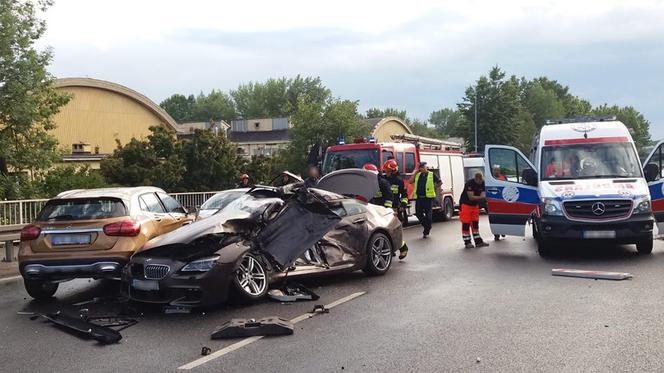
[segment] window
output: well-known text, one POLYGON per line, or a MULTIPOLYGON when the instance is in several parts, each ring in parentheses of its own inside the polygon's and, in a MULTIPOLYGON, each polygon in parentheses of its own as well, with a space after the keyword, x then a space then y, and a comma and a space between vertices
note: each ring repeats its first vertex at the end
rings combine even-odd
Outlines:
POLYGON ((646 166, 645 165, 646 170, 648 166, 652 164, 658 167, 659 172, 656 176, 654 181, 660 180, 660 179, 664 177, 664 171, 662 168, 663 155, 663 151, 662 146, 659 146, 653 153, 646 166))
POLYGON ((397 153, 397 157, 396 158, 399 169, 399 170, 401 173, 405 173, 405 171, 403 163, 403 159, 404 153, 397 153))
POLYGON ((415 154, 413 153, 405 153, 405 173, 412 173, 415 169, 415 154))
POLYGON ((165 212, 161 203, 154 193, 147 193, 140 196, 139 198, 141 202, 140 203, 141 209, 144 211, 156 213, 163 213, 165 212))
POLYGON ((388 150, 382 150, 382 164, 384 164, 387 160, 394 159, 394 155, 392 151, 388 150))
POLYGON ((341 202, 348 216, 351 216, 359 214, 364 213, 367 211, 365 206, 359 202, 351 200, 346 200, 341 202))
POLYGON ((541 166, 542 180, 586 179, 597 178, 630 178, 642 176, 642 171, 638 166, 638 160, 633 144, 625 142, 607 142, 605 143, 596 143, 556 146, 545 146, 542 150, 542 161, 541 166))
POLYGON ((372 148, 370 149, 363 149, 343 150, 326 153, 323 168, 323 175, 340 169, 355 168, 362 168, 365 164, 370 163, 375 165, 380 169, 378 148, 372 148))
POLYGON ((158 193, 158 195, 166 209, 167 212, 172 213, 179 213, 186 214, 186 213, 185 209, 181 206, 179 202, 172 197, 166 194, 162 193, 158 193))
POLYGON ((101 199, 55 199, 48 202, 39 214, 38 221, 47 221, 51 220, 64 221, 82 220, 103 219, 123 216, 127 216, 127 211, 124 205, 120 200, 99 198, 101 199))
POLYGON ((528 162, 517 152, 510 149, 495 148, 489 150, 489 161, 492 166, 493 174, 494 179, 502 180, 524 184, 526 184, 525 180, 523 180, 523 171, 531 168, 528 162))

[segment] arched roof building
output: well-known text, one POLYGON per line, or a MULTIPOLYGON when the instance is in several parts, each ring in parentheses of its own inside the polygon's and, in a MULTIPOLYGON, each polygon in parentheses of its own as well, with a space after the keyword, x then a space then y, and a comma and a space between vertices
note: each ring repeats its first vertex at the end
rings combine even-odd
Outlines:
POLYGON ((391 135, 400 134, 412 134, 412 132, 408 125, 400 118, 391 116, 392 117, 374 118, 365 119, 372 127, 372 135, 376 140, 378 142, 392 142, 391 135))

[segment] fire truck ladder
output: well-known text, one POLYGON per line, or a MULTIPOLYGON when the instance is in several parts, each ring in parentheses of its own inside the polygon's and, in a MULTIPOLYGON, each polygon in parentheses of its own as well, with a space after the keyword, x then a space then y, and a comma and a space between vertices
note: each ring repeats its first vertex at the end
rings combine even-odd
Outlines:
POLYGON ((419 136, 410 134, 393 134, 390 138, 398 142, 406 142, 415 144, 418 149, 443 150, 461 150, 462 145, 458 143, 436 139, 419 136))

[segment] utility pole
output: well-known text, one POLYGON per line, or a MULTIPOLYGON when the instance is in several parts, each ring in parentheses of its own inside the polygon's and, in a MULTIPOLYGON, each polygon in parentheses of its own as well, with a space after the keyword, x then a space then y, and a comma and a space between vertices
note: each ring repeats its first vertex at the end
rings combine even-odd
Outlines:
POLYGON ((478 151, 478 128, 477 107, 477 97, 478 93, 477 91, 477 87, 476 85, 475 93, 474 114, 474 120, 475 134, 474 132, 475 138, 475 153, 479 152, 478 151))

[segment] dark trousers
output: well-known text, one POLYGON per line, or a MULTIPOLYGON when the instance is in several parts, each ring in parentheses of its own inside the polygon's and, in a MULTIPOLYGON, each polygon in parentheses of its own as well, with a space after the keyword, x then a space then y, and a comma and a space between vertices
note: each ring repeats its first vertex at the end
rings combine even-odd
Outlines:
POLYGON ((424 229, 423 234, 429 234, 431 229, 432 223, 432 207, 433 199, 431 198, 418 197, 416 200, 416 216, 420 223, 424 229))

